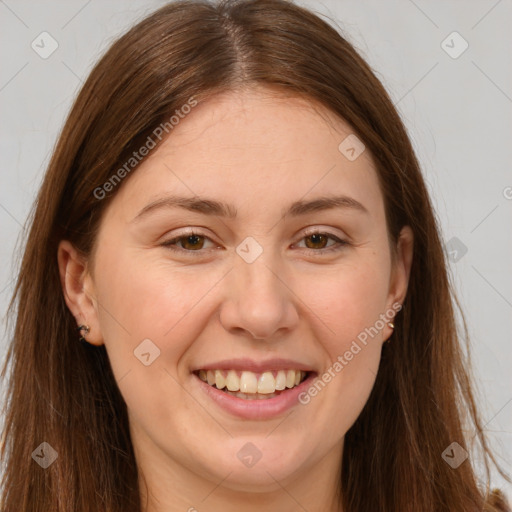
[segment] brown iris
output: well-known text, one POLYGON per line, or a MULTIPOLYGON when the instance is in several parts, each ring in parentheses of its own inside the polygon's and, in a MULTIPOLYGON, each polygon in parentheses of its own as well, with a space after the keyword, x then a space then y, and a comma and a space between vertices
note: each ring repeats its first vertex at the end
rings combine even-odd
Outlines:
POLYGON ((323 234, 316 233, 305 237, 306 242, 306 246, 309 248, 324 248, 326 244, 329 237, 323 234), (317 246, 310 247, 307 241, 310 239, 314 239, 313 244, 316 244, 324 242, 321 247, 317 247, 317 246))
POLYGON ((204 244, 204 237, 200 235, 190 235, 180 238, 182 246, 185 249, 202 249, 202 248, 204 244), (197 247, 198 241, 198 240, 203 239, 200 247, 197 247))

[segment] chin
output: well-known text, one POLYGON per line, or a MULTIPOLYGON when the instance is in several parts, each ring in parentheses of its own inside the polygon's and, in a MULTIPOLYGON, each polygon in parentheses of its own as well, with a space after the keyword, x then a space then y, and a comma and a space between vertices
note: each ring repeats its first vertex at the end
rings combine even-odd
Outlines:
POLYGON ((305 462, 303 451, 299 451, 297 447, 302 446, 300 442, 294 443, 288 447, 277 439, 271 442, 267 439, 249 438, 241 441, 239 437, 231 445, 220 451, 208 460, 206 471, 211 475, 210 479, 218 482, 223 480, 222 485, 230 489, 247 492, 270 492, 280 490, 283 483, 299 471, 305 462))
POLYGON ((227 473, 222 476, 218 475, 215 481, 219 481, 223 478, 222 486, 228 489, 235 491, 253 493, 268 493, 278 491, 282 491, 283 482, 287 480, 298 468, 286 468, 282 467, 278 469, 265 467, 241 468, 235 465, 231 470, 231 474, 226 478, 227 473))

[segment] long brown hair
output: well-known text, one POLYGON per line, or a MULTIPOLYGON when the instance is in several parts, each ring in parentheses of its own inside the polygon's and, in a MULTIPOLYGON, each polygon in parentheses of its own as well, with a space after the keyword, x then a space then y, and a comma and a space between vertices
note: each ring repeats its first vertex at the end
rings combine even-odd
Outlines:
POLYGON ((110 187, 104 199, 99 200, 97 189, 107 182, 162 122, 194 97, 199 104, 218 93, 257 83, 316 101, 347 121, 374 157, 384 198, 389 234, 395 242, 401 227, 410 225, 414 233, 415 249, 407 298, 396 320, 393 343, 385 347, 373 392, 358 419, 346 435, 339 486, 344 510, 352 512, 399 511, 432 512, 509 511, 500 491, 489 493, 490 462, 498 465, 486 441, 472 390, 464 346, 465 332, 457 333, 454 317, 455 302, 436 220, 413 148, 390 98, 365 61, 334 28, 309 11, 284 0, 225 1, 215 4, 202 0, 172 2, 147 17, 116 41, 96 65, 78 95, 63 128, 30 217, 30 228, 9 312, 16 319, 2 377, 10 370, 2 448, 5 466, 1 507, 4 512, 134 512, 140 510, 137 468, 129 433, 126 406, 113 375, 104 346, 98 347, 78 343, 75 319, 65 305, 58 271, 57 248, 59 241, 66 238, 86 257, 91 256, 102 212, 120 187, 110 187), (453 441, 470 451, 470 439, 476 440, 485 460, 486 486, 477 477, 470 458, 454 470, 441 455, 453 441), (32 452, 45 441, 59 454, 54 463, 45 470, 33 461, 32 452))

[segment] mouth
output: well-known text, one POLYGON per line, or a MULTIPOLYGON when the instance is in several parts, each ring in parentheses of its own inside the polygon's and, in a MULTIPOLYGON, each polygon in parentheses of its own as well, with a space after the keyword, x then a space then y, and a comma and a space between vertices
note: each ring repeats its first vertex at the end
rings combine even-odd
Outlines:
POLYGON ((274 398, 286 393, 290 390, 294 389, 311 376, 312 372, 295 369, 270 370, 262 372, 255 372, 247 370, 200 369, 193 372, 199 379, 217 390, 240 399, 247 400, 266 400, 274 398))

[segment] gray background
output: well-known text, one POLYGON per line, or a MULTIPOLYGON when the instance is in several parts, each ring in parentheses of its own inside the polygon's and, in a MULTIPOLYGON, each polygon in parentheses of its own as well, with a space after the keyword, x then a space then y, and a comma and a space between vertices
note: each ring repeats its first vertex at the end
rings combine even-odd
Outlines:
MULTIPOLYGON (((512 388, 511 384, 512 352, 510 347, 512 320, 512 228, 512 174, 509 167, 512 157, 510 138, 512 132, 511 41, 509 22, 512 18, 511 0, 449 1, 404 0, 378 1, 312 0, 299 2, 328 17, 356 47, 373 68, 390 93, 406 124, 425 173, 452 261, 451 270, 470 329, 474 370, 485 428, 504 466, 510 471, 512 456, 512 388), (453 58, 463 47, 465 40, 469 46, 459 57, 453 58), (462 37, 450 36, 456 30, 462 37)), ((148 0, 114 1, 89 0, 54 1, 0 0, 1 33, 0 104, 1 109, 0 234, 0 313, 3 317, 12 291, 16 265, 19 259, 14 251, 60 128, 78 89, 93 64, 115 37, 139 19, 165 2, 148 0), (46 59, 41 58, 30 45, 44 30, 58 42, 58 49, 46 59)), ((3 362, 8 339, 3 322, 0 343, 0 354, 3 362)), ((501 486, 511 498, 512 487, 495 475, 492 485, 501 486)))

